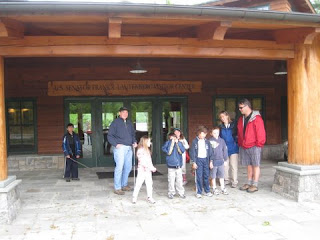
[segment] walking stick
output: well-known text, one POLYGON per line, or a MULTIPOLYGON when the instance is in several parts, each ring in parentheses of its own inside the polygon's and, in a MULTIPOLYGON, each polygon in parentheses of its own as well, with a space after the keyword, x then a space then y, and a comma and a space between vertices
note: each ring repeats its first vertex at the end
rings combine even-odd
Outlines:
POLYGON ((133 155, 133 164, 134 170, 133 168, 134 182, 134 188, 135 186, 136 181, 135 177, 136 173, 135 174, 136 170, 135 172, 136 163, 135 165, 136 160, 135 162, 136 158, 135 154, 136 156, 135 149, 136 148, 132 147, 133 155))

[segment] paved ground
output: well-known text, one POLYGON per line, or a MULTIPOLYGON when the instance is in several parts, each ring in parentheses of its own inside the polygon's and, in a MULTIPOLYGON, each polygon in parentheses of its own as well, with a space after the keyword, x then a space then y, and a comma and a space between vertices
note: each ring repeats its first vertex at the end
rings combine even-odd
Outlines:
MULTIPOLYGON (((146 195, 143 187, 136 205, 131 204, 131 193, 124 196, 117 196, 112 193, 112 179, 99 180, 94 171, 84 169, 80 170, 81 181, 68 183, 61 179, 62 171, 40 171, 11 173, 23 180, 21 190, 22 208, 18 217, 11 225, 0 226, 0 239, 29 240, 47 239, 70 240, 83 239, 88 240, 101 239, 105 240, 120 239, 177 239, 236 239, 257 240, 264 239, 268 240, 279 239, 319 239, 320 213, 320 202, 312 203, 297 203, 283 198, 271 192, 274 171, 272 167, 277 162, 265 161, 262 168, 262 174, 259 192, 252 194, 229 188, 230 195, 226 196, 205 197, 198 199, 194 198, 193 185, 191 175, 186 189, 187 199, 182 200, 178 198, 170 201, 167 197, 167 189, 166 170, 165 166, 157 166, 164 175, 154 177, 154 197, 158 202, 154 205, 150 205, 145 201, 146 195)), ((241 182, 245 181, 245 171, 242 167, 239 172, 241 182)))

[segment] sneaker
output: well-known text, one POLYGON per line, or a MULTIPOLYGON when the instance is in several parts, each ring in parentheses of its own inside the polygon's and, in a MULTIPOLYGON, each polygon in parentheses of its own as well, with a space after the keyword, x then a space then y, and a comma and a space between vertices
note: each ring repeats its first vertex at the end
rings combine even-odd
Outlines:
POLYGON ((125 194, 124 191, 123 192, 120 188, 119 190, 114 190, 114 193, 118 195, 124 195, 125 194))
POLYGON ((73 181, 80 181, 80 178, 72 178, 73 181))
POLYGON ((221 193, 224 195, 228 195, 229 194, 226 188, 222 189, 221 188, 221 193))
POLYGON ((236 183, 232 183, 231 186, 231 188, 237 188, 237 184, 236 183))
POLYGON ((70 179, 68 178, 67 177, 66 182, 70 182, 70 179))
POLYGON ((251 186, 248 184, 244 184, 243 186, 239 188, 241 191, 245 191, 249 189, 251 186))
POLYGON ((224 180, 224 184, 226 185, 230 185, 230 181, 228 180, 224 180))
POLYGON ((122 187, 122 191, 132 191, 132 188, 129 186, 124 186, 126 187, 122 187))
POLYGON ((174 195, 172 194, 168 194, 168 198, 171 199, 175 198, 174 197, 174 195))
POLYGON ((220 191, 219 190, 215 188, 214 190, 213 188, 213 194, 215 195, 219 195, 220 193, 220 191))
POLYGON ((179 195, 180 198, 185 199, 187 197, 183 194, 179 195))
POLYGON ((184 182, 183 180, 183 186, 184 186, 189 182, 185 180, 184 182))
POLYGON ((152 198, 148 198, 147 201, 152 204, 155 204, 157 202, 152 198))
POLYGON ((258 187, 253 185, 251 186, 247 189, 248 194, 249 193, 253 193, 257 191, 258 191, 258 187))
POLYGON ((137 200, 137 198, 133 197, 132 202, 134 204, 136 204, 137 200))
POLYGON ((196 194, 196 198, 200 199, 201 197, 202 199, 202 195, 200 194, 196 194))
POLYGON ((212 197, 214 195, 210 192, 203 194, 208 197, 212 197))

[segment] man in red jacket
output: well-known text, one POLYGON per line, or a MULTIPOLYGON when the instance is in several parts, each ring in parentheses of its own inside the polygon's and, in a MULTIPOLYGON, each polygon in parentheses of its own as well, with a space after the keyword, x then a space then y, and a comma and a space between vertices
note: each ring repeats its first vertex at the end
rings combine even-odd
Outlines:
POLYGON ((237 127, 238 129, 238 138, 239 152, 241 165, 247 166, 247 170, 248 182, 241 187, 239 189, 251 193, 258 191, 258 184, 260 173, 261 151, 265 143, 266 139, 266 134, 263 120, 259 112, 260 111, 253 111, 250 101, 247 99, 241 99, 238 103, 239 110, 243 116, 239 118, 237 127))

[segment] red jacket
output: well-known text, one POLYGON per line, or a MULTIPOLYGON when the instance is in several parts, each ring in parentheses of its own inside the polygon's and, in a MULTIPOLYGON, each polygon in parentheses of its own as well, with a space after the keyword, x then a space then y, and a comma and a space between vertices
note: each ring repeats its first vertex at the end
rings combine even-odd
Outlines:
POLYGON ((245 136, 243 136, 244 118, 244 116, 239 118, 237 127, 238 129, 238 145, 243 148, 250 148, 254 146, 261 147, 263 147, 266 141, 266 134, 263 120, 258 111, 253 111, 251 116, 247 124, 245 132, 245 136))

